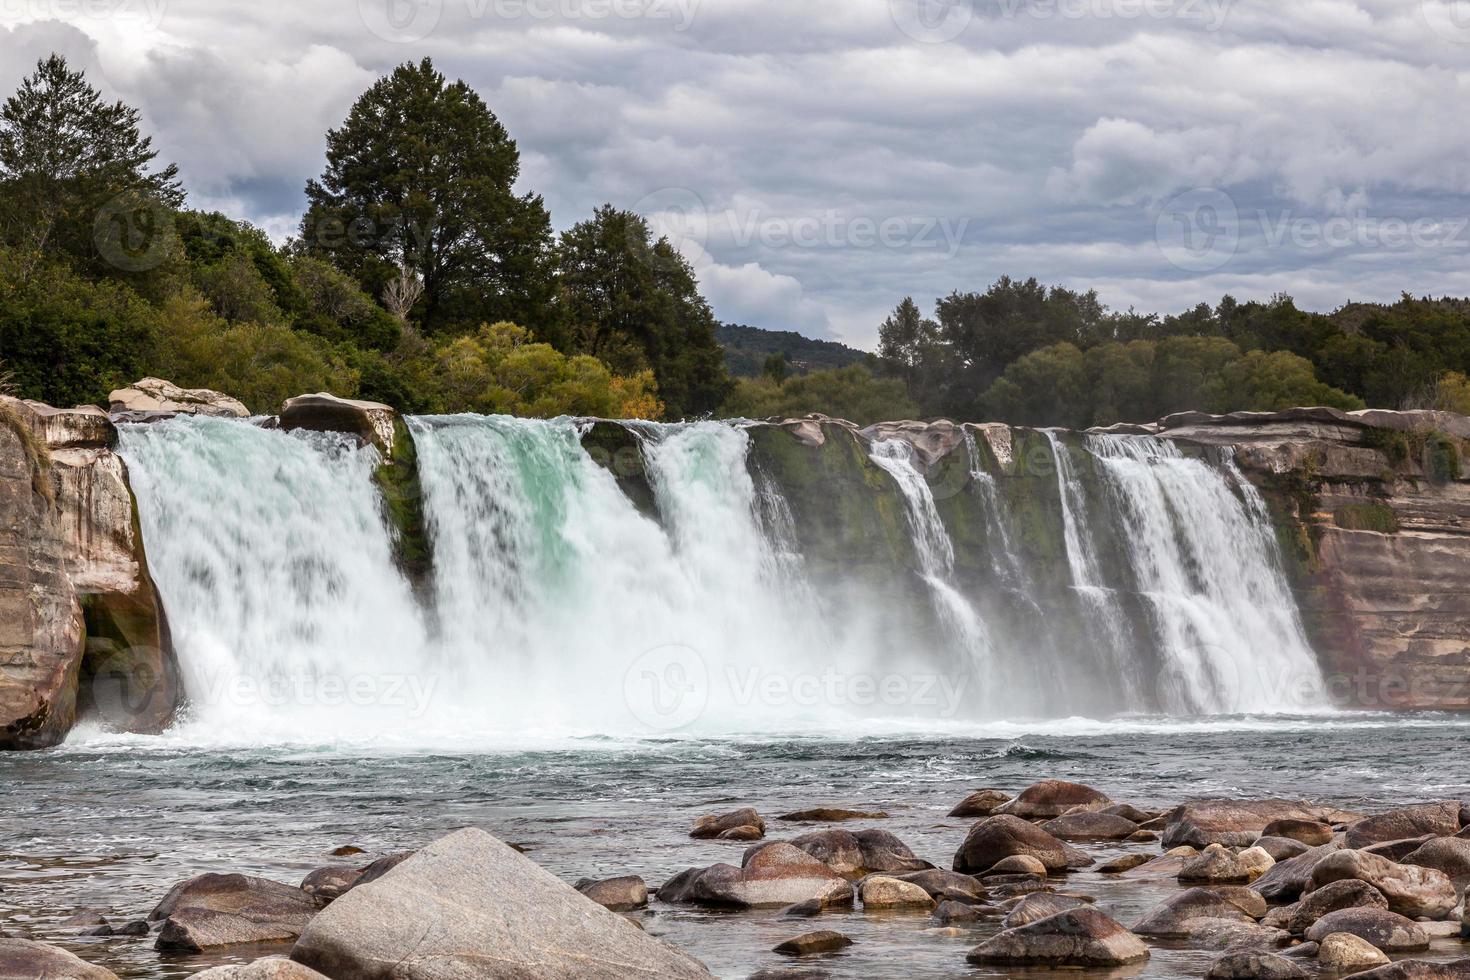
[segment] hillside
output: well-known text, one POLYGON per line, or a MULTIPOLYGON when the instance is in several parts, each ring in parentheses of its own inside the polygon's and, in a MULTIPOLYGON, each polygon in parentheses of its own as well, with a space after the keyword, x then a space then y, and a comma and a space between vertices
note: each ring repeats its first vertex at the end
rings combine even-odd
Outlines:
POLYGON ((738 377, 756 377, 762 373, 765 361, 772 354, 782 354, 787 357, 792 373, 803 374, 818 370, 834 369, 866 361, 872 355, 837 342, 808 338, 792 331, 776 331, 736 324, 721 324, 716 331, 716 339, 725 350, 725 363, 731 375, 738 377))

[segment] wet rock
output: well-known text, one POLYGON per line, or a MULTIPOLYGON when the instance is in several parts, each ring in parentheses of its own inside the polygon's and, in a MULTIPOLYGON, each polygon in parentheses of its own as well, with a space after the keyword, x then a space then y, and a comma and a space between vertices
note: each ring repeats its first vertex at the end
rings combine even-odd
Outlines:
POLYGON ((1319 953, 1319 944, 1314 942, 1304 942, 1289 947, 1282 951, 1280 955, 1296 959, 1314 959, 1319 953))
POLYGON ((1118 874, 1135 869, 1150 862, 1150 856, 1143 854, 1130 854, 1115 858, 1099 866, 1096 871, 1105 874, 1118 874))
POLYGON ((1354 975, 1354 980, 1465 980, 1470 977, 1470 959, 1460 959, 1449 962, 1431 962, 1419 960, 1404 960, 1354 975))
POLYGON ((1013 928, 1029 924, 1070 909, 1078 908, 1091 903, 1086 902, 1079 898, 1048 893, 1038 893, 1027 896, 1007 914, 1003 922, 1005 928, 1013 928))
POLYGON ((91 965, 69 952, 53 946, 22 939, 0 939, 0 980, 118 980, 117 976, 109 970, 91 965))
POLYGON ((1452 836, 1460 829, 1460 803, 1456 800, 1400 808, 1366 818, 1349 826, 1346 831, 1345 845, 1355 850, 1376 843, 1405 839, 1423 835, 1452 836))
POLYGON ((363 849, 354 845, 344 845, 336 848, 330 852, 330 856, 339 857, 355 856, 365 853, 363 849))
POLYGON ((1026 788, 1013 800, 997 808, 995 812, 1028 819, 1037 818, 1053 818, 1077 809, 1100 810, 1113 804, 1111 800, 1103 793, 1085 785, 1058 780, 1044 780, 1026 788))
POLYGON ((1312 821, 1325 820, 1330 810, 1305 803, 1280 800, 1212 800, 1181 805, 1168 813, 1162 841, 1166 848, 1190 844, 1201 849, 1215 842, 1232 847, 1249 847, 1273 821, 1292 819, 1312 821))
POLYGON ((1138 843, 1152 843, 1160 840, 1160 835, 1157 831, 1140 829, 1129 835, 1125 840, 1138 843))
POLYGON ((1262 925, 1272 928, 1283 929, 1288 929, 1292 918, 1300 908, 1300 902, 1285 906, 1280 906, 1268 909, 1267 913, 1259 920, 1262 925))
POLYGON ((745 908, 783 906, 814 900, 826 907, 851 905, 853 898, 853 888, 849 881, 817 858, 789 844, 777 843, 762 847, 749 857, 743 868, 719 863, 705 870, 690 884, 689 899, 697 903, 745 908))
POLYGON ((1000 790, 987 788, 976 791, 968 796, 949 812, 948 816, 954 817, 973 818, 987 817, 993 814, 997 808, 1011 801, 1012 796, 1000 790))
POLYGON ((338 866, 327 866, 312 871, 303 879, 299 887, 305 893, 317 899, 323 904, 334 900, 355 885, 363 873, 362 869, 355 869, 338 866))
POLYGON ((1205 949, 1224 950, 1252 949, 1261 950, 1287 946, 1291 940, 1290 934, 1284 930, 1276 929, 1253 922, 1242 923, 1234 920, 1210 919, 1199 919, 1192 922, 1188 938, 1190 943, 1205 949))
MULTIPOLYGON (((856 879, 872 873, 899 874, 932 868, 931 864, 916 857, 904 843, 891 833, 880 830, 864 830, 856 832, 841 830, 823 830, 793 838, 789 844, 805 852, 846 877, 856 879)), ((750 848, 744 856, 747 861, 762 848, 750 848)))
POLYGON ((1309 847, 1319 846, 1330 842, 1333 838, 1334 832, 1331 825, 1321 821, 1284 818, 1269 822, 1262 830, 1262 836, 1284 838, 1294 840, 1309 847))
POLYGON ((1098 812, 1122 817, 1136 824, 1142 824, 1158 818, 1159 814, 1142 810, 1130 804, 1113 804, 1098 812))
POLYGON ((1414 922, 1394 912, 1375 908, 1349 908, 1328 913, 1317 920, 1305 933, 1306 940, 1320 943, 1329 935, 1340 932, 1352 934, 1387 952, 1404 952, 1426 949, 1429 942, 1427 935, 1414 922))
POLYGON ((788 917, 805 918, 814 917, 826 910, 820 900, 807 900, 793 905, 783 910, 783 915, 788 917))
POLYGON ((758 831, 758 836, 763 836, 765 831, 765 822, 753 808, 745 808, 734 812, 718 816, 705 816, 697 819, 689 834, 692 839, 712 839, 737 828, 750 827, 758 831))
POLYGON ((974 965, 995 965, 1099 968, 1121 966, 1146 960, 1150 954, 1144 942, 1117 922, 1095 908, 1081 907, 1003 932, 972 950, 966 958, 974 965))
POLYGON ((1379 856, 1394 862, 1400 862, 1410 854, 1429 842, 1438 838, 1433 835, 1423 835, 1418 837, 1382 842, 1361 848, 1361 852, 1379 856))
POLYGON ((601 880, 583 879, 576 884, 576 890, 586 897, 607 909, 620 912, 643 908, 648 905, 648 890, 643 878, 636 876, 624 876, 601 880))
POLYGON ((1054 892, 1055 888, 1050 885, 1044 877, 1033 875, 1003 875, 986 877, 983 881, 991 900, 1015 899, 1038 892, 1054 892))
POLYGON ((1309 974, 1297 963, 1278 954, 1255 951, 1228 952, 1212 961, 1205 975, 1208 980, 1300 980, 1309 974))
POLYGON ((718 834, 716 839, 735 842, 748 842, 760 840, 764 837, 764 832, 761 828, 751 825, 744 825, 728 829, 718 834))
POLYGON ((372 862, 363 868, 357 880, 351 887, 356 887, 370 883, 382 877, 412 856, 415 852, 405 851, 387 855, 372 862))
POLYGON ((700 876, 708 869, 700 868, 689 868, 676 874, 657 888, 654 892, 661 901, 676 904, 691 902, 694 900, 694 887, 700 876))
POLYGON ((194 975, 189 980, 328 980, 315 970, 282 957, 270 957, 245 965, 220 966, 194 975))
POLYGON ((251 414, 244 404, 232 397, 207 389, 184 389, 165 380, 150 377, 142 379, 128 387, 112 391, 109 396, 111 413, 133 412, 190 414, 228 418, 248 418, 251 414))
POLYGON ((864 811, 835 808, 822 807, 797 811, 780 816, 776 819, 791 822, 843 822, 852 820, 885 819, 890 815, 885 811, 864 811))
POLYGON ((1355 973, 1389 963, 1389 957, 1378 948, 1358 936, 1343 931, 1324 936, 1319 943, 1318 961, 1323 968, 1341 973, 1355 973))
POLYGON ((1325 858, 1312 869, 1311 884, 1314 890, 1334 881, 1355 879, 1366 882, 1382 893, 1387 900, 1389 909, 1407 917, 1437 919, 1446 917, 1459 903, 1453 882, 1441 872, 1428 868, 1398 864, 1387 859, 1360 851, 1343 850, 1325 858))
POLYGON ((1262 876, 1275 862, 1265 850, 1255 847, 1251 847, 1236 853, 1219 844, 1212 844, 1203 853, 1185 863, 1178 876, 1181 883, 1212 883, 1227 884, 1234 883, 1247 884, 1262 876))
POLYGON ((337 432, 356 436, 390 458, 394 448, 396 412, 388 405, 375 402, 344 399, 327 393, 317 393, 298 396, 285 401, 280 410, 279 423, 282 429, 288 431, 300 429, 312 431, 337 432))
POLYGON ((1353 879, 1332 882, 1305 895, 1286 927, 1295 934, 1302 934, 1326 914, 1344 909, 1365 907, 1388 910, 1389 905, 1383 894, 1366 882, 1353 879))
POLYGON ((288 942, 297 938, 318 909, 318 901, 298 888, 266 879, 236 874, 204 874, 177 884, 148 916, 149 921, 163 920, 155 945, 158 950, 196 952, 216 947, 248 943, 288 942))
POLYGON ((1052 819, 1041 825, 1043 830, 1062 840, 1123 840, 1137 832, 1137 825, 1123 817, 1094 811, 1071 812, 1052 819))
POLYGON ((1087 867, 1094 863, 1090 856, 1066 844, 1047 832, 1012 814, 1001 814, 982 821, 972 827, 955 857, 953 870, 964 873, 979 873, 988 870, 1007 857, 1020 854, 1033 857, 1040 861, 1048 872, 1061 872, 1072 868, 1087 867))
POLYGON ((864 908, 871 910, 913 908, 932 909, 936 903, 925 889, 914 883, 887 876, 875 875, 864 879, 858 886, 858 894, 864 908))
POLYGON ((110 925, 103 914, 96 912, 85 912, 68 917, 59 924, 61 928, 76 930, 110 925))
POLYGON ((965 925, 981 922, 990 917, 987 912, 970 904, 951 900, 940 902, 932 918, 940 926, 965 925))
POLYGON ((1192 849, 1190 857, 1168 854, 1149 860, 1142 864, 1121 873, 1122 878, 1133 880, 1147 880, 1152 881, 1170 879, 1176 879, 1184 866, 1193 856, 1192 849))
POLYGON ((360 980, 451 980, 473 976, 513 976, 521 980, 558 980, 573 976, 595 980, 631 978, 709 978, 709 972, 694 958, 649 936, 621 916, 602 908, 550 873, 483 831, 468 828, 431 843, 379 880, 357 886, 325 909, 312 921, 292 951, 292 959, 332 977, 360 980))
POLYGON ((1214 889, 1195 887, 1171 896, 1145 914, 1132 928, 1139 935, 1162 937, 1187 937, 1195 932, 1195 923, 1200 920, 1226 921, 1252 925, 1255 920, 1230 897, 1214 889))
POLYGON ((792 968, 766 968, 751 974, 748 980, 831 980, 830 973, 820 970, 792 968))
POLYGON ((937 901, 957 901, 967 903, 980 903, 987 899, 987 889, 976 877, 955 872, 938 869, 929 869, 924 871, 912 872, 896 876, 901 880, 916 884, 937 901))
POLYGON ((1429 841, 1404 857, 1401 863, 1437 870, 1449 877, 1458 891, 1462 894, 1470 883, 1470 840, 1454 838, 1437 838, 1429 841))
POLYGON ((1276 862, 1280 862, 1307 852, 1311 847, 1295 839, 1271 836, 1263 836, 1257 840, 1254 846, 1263 850, 1276 862))
POLYGON ((1048 872, 1047 865, 1037 858, 1029 855, 1013 855, 1000 860, 989 870, 988 874, 1009 875, 1028 875, 1045 876, 1048 872))
POLYGON ((1311 886, 1311 877, 1316 865, 1328 856, 1341 850, 1341 845, 1334 842, 1310 850, 1298 856, 1276 864, 1249 886, 1263 895, 1269 902, 1284 903, 1296 900, 1306 890, 1311 886))
POLYGON ((836 931, 816 931, 792 938, 774 947, 773 951, 781 955, 800 956, 835 952, 853 945, 853 941, 848 937, 836 931))
POLYGON ((1263 919, 1270 909, 1263 896, 1248 887, 1229 885, 1217 885, 1208 887, 1210 891, 1234 905, 1247 915, 1256 920, 1263 919))
POLYGON ((149 925, 146 921, 140 920, 134 920, 116 928, 115 935, 122 937, 140 937, 149 935, 151 930, 149 925))

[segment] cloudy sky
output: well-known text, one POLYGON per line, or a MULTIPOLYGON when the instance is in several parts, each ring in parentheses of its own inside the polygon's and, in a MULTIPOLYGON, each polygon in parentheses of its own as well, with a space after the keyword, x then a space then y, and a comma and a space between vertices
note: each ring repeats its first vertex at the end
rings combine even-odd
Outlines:
POLYGON ((521 146, 524 187, 543 194, 560 229, 607 201, 651 215, 695 263, 718 317, 873 346, 879 321, 906 294, 926 307, 950 289, 980 289, 1003 273, 1098 289, 1109 306, 1174 311, 1230 293, 1247 299, 1286 291, 1311 308, 1329 309, 1348 299, 1392 299, 1401 292, 1470 294, 1470 0, 294 0, 0 0, 0 75, 8 92, 36 59, 55 49, 84 67, 106 93, 140 107, 162 153, 179 164, 193 203, 257 222, 281 239, 297 225, 305 179, 321 171, 324 136, 376 76, 423 54, 478 89, 521 146))

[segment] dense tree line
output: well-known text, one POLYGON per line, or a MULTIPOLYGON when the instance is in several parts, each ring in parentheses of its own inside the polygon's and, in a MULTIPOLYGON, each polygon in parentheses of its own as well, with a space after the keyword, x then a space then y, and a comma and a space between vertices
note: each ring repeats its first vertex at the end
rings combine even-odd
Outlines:
POLYGON ((247 223, 187 209, 176 167, 161 165, 132 108, 108 102, 58 55, 44 60, 0 109, 0 364, 19 394, 57 404, 104 403, 109 391, 152 373, 188 387, 213 387, 238 396, 255 411, 272 412, 286 396, 316 390, 385 401, 405 411, 679 417, 714 412, 731 389, 714 336, 715 322, 687 262, 638 215, 606 206, 557 238, 540 196, 513 191, 519 172, 519 149, 490 110, 466 84, 444 78, 428 60, 402 65, 362 95, 341 127, 328 133, 324 173, 307 184, 308 207, 297 237, 280 247, 247 223))

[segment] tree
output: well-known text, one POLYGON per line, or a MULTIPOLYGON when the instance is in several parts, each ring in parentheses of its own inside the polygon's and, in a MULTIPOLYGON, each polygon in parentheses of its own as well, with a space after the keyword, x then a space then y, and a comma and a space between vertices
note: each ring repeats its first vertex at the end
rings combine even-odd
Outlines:
POLYGON ((903 381, 895 378, 877 378, 863 365, 851 365, 840 369, 814 372, 777 381, 770 377, 739 380, 723 407, 722 414, 731 417, 760 418, 799 416, 816 412, 866 425, 877 422, 916 418, 919 409, 908 396, 903 381))
POLYGON ((931 353, 938 329, 934 322, 923 317, 917 305, 911 297, 905 297, 880 327, 879 357, 900 369, 909 378, 931 353))
POLYGON ((552 291, 546 264, 551 235, 549 218, 539 195, 514 193, 519 171, 518 147, 479 96, 462 81, 449 82, 426 60, 401 65, 358 98, 342 127, 327 133, 327 165, 320 178, 307 182, 308 210, 302 221, 299 249, 325 257, 357 279, 367 293, 378 297, 407 268, 423 283, 416 317, 430 333, 469 327, 477 322, 510 319, 537 326, 544 320, 552 291))
POLYGON ((627 375, 651 367, 670 415, 677 418, 703 414, 717 409, 730 389, 721 348, 715 338, 716 320, 700 293, 692 268, 665 238, 655 241, 644 217, 604 204, 589 220, 578 223, 561 236, 557 249, 561 312, 568 329, 562 347, 602 359, 613 371, 627 375))
POLYGON ((30 253, 64 254, 98 272, 132 271, 106 268, 109 260, 118 260, 105 246, 125 243, 108 235, 132 236, 165 231, 153 226, 182 204, 184 197, 174 164, 150 170, 157 156, 148 137, 139 134, 139 112, 119 102, 108 105, 80 71, 72 71, 60 54, 43 59, 0 109, 0 241, 30 253))

